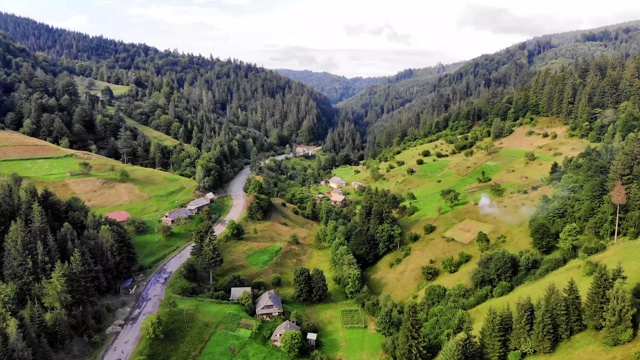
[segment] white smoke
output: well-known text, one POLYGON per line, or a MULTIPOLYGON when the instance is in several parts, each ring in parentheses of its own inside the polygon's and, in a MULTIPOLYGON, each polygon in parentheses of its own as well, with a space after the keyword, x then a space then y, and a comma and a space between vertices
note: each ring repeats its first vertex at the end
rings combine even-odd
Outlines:
POLYGON ((500 211, 497 204, 491 200, 488 194, 484 193, 481 194, 481 199, 478 204, 479 209, 481 214, 486 214, 499 215, 500 211))
POLYGON ((523 204, 517 209, 500 208, 496 202, 492 200, 488 194, 482 193, 478 205, 480 213, 484 215, 493 215, 494 218, 516 225, 528 220, 535 210, 535 207, 527 206, 523 204))

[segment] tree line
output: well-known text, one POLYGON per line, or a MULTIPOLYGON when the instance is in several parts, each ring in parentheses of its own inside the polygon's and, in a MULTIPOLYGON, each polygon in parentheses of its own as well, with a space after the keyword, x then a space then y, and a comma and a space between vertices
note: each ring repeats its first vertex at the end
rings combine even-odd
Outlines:
POLYGON ((131 277, 137 260, 130 234, 122 225, 112 220, 93 214, 83 202, 76 197, 63 201, 46 189, 38 193, 33 183, 13 175, 0 178, 0 280, 0 358, 28 360, 33 359, 52 359, 55 351, 67 349, 71 343, 88 341, 92 345, 100 344, 102 337, 101 333, 108 312, 116 310, 112 304, 101 302, 102 296, 118 292, 120 282, 131 277))

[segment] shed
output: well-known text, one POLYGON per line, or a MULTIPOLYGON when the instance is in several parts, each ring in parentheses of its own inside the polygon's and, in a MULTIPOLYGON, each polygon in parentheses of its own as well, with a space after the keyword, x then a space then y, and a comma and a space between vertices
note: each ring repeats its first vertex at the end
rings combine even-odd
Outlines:
POLYGON ((343 195, 332 194, 330 200, 331 198, 331 203, 334 205, 346 205, 347 203, 347 198, 343 195))
POLYGON ((316 344, 317 337, 317 333, 308 333, 307 335, 307 339, 310 346, 315 348, 316 344))
POLYGON ((161 220, 163 224, 169 225, 173 225, 173 223, 180 219, 187 219, 191 217, 192 215, 191 211, 185 208, 180 208, 182 209, 176 209, 169 212, 164 215, 161 220))
POLYGON ((344 195, 341 189, 337 188, 335 188, 331 190, 331 194, 338 195, 344 195))
POLYGON ((210 192, 206 194, 205 194, 204 198, 208 200, 210 201, 208 202, 210 202, 214 200, 215 200, 216 196, 216 195, 211 192, 210 192))
POLYGON ((249 292, 250 295, 253 288, 249 287, 232 287, 230 293, 230 301, 234 301, 239 299, 243 294, 245 292, 249 292))
POLYGON ((331 186, 333 188, 338 188, 346 186, 346 182, 342 178, 335 176, 329 180, 329 186, 331 186))
POLYGON ((209 200, 203 197, 201 197, 193 200, 187 204, 186 209, 187 209, 193 213, 197 213, 198 212, 204 207, 210 204, 209 200))
POLYGON ((302 329, 301 328, 293 322, 289 320, 286 320, 277 327, 271 337, 272 342, 276 346, 281 346, 281 338, 283 334, 287 331, 298 330, 302 329))
POLYGON ((357 190, 363 189, 366 186, 361 182, 353 182, 352 185, 353 188, 357 190))
POLYGON ((127 211, 119 210, 121 211, 117 211, 111 212, 106 214, 105 217, 112 219, 119 222, 124 222, 130 219, 130 215, 127 211))

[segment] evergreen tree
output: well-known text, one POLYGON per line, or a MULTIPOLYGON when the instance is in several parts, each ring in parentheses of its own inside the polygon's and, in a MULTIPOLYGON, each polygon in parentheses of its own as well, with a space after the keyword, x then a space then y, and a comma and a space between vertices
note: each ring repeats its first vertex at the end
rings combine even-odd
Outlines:
POLYGON ((478 343, 475 340, 473 335, 468 332, 463 332, 458 334, 445 344, 440 353, 440 358, 443 360, 475 360, 481 358, 481 354, 478 343))
POLYGON ((396 334, 401 323, 397 305, 388 294, 386 294, 380 297, 380 309, 376 318, 376 331, 384 336, 388 337, 396 334))
POLYGON ((519 299, 517 303, 513 320, 513 328, 510 337, 510 348, 516 350, 525 351, 530 346, 535 316, 533 303, 529 297, 523 299, 519 299))
POLYGON ((91 280, 90 268, 85 259, 77 247, 72 254, 69 266, 70 292, 72 300, 72 304, 76 306, 82 306, 94 300, 95 296, 95 286, 91 280))
POLYGON ((604 267, 599 267, 594 276, 584 304, 584 321, 588 328, 598 330, 602 329, 604 317, 604 310, 609 301, 607 294, 610 288, 610 283, 608 270, 604 267))
POLYGON ((585 325, 583 321, 583 309, 581 296, 575 280, 572 278, 567 285, 564 291, 564 301, 566 305, 567 315, 567 322, 569 327, 570 335, 574 335, 584 330, 585 329, 585 325))
POLYGON ((603 339, 605 343, 610 346, 615 346, 627 343, 633 339, 633 318, 636 311, 633 304, 633 298, 630 291, 622 280, 618 280, 608 294, 609 301, 605 306, 602 327, 603 339))
POLYGON ((313 288, 311 298, 312 303, 319 303, 323 301, 327 297, 328 293, 328 287, 325 276, 322 270, 314 268, 311 275, 312 279, 313 288))
POLYGON ((497 312, 494 308, 490 308, 485 317, 483 325, 480 331, 480 348, 486 359, 497 360, 501 360, 506 358, 508 351, 507 347, 508 333, 506 332, 507 318, 504 312, 497 312))
POLYGON ((396 354, 397 360, 423 360, 431 358, 427 351, 425 338, 422 332, 422 325, 419 317, 417 305, 415 302, 411 302, 405 307, 404 318, 398 336, 398 344, 396 354))
POLYGON ((203 267, 208 270, 209 274, 209 283, 213 290, 213 272, 220 267, 223 263, 223 258, 216 240, 215 234, 211 233, 205 239, 203 244, 201 253, 199 255, 198 259, 203 267))
POLYGON ((303 267, 299 267, 295 269, 294 274, 293 284, 294 290, 294 296, 298 301, 303 302, 308 302, 312 300, 313 292, 313 279, 310 272, 308 268, 303 267))
POLYGON ((34 253, 29 253, 25 242, 29 242, 29 237, 27 229, 23 220, 19 219, 16 221, 12 222, 4 242, 3 271, 5 282, 15 284, 17 288, 17 298, 19 302, 26 301, 26 295, 31 293, 35 281, 34 266, 30 256, 34 253))
POLYGON ((532 346, 535 351, 539 353, 551 353, 559 340, 559 321, 558 316, 561 315, 559 309, 562 305, 563 297, 552 282, 545 291, 545 295, 540 304, 536 307, 534 324, 532 336, 532 346))

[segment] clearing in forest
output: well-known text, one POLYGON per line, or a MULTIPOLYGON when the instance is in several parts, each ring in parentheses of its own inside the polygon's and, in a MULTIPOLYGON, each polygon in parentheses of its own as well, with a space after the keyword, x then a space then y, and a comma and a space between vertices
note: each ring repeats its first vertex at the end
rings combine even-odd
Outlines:
POLYGON ((93 178, 78 178, 65 180, 65 184, 90 207, 101 207, 121 205, 146 200, 149 196, 141 192, 131 183, 121 183, 99 178, 93 178))
POLYGON ((477 234, 481 231, 485 233, 489 233, 493 230, 495 226, 490 224, 485 223, 472 219, 468 218, 450 228, 443 234, 445 237, 452 238, 457 241, 463 244, 469 244, 476 238, 477 234))

